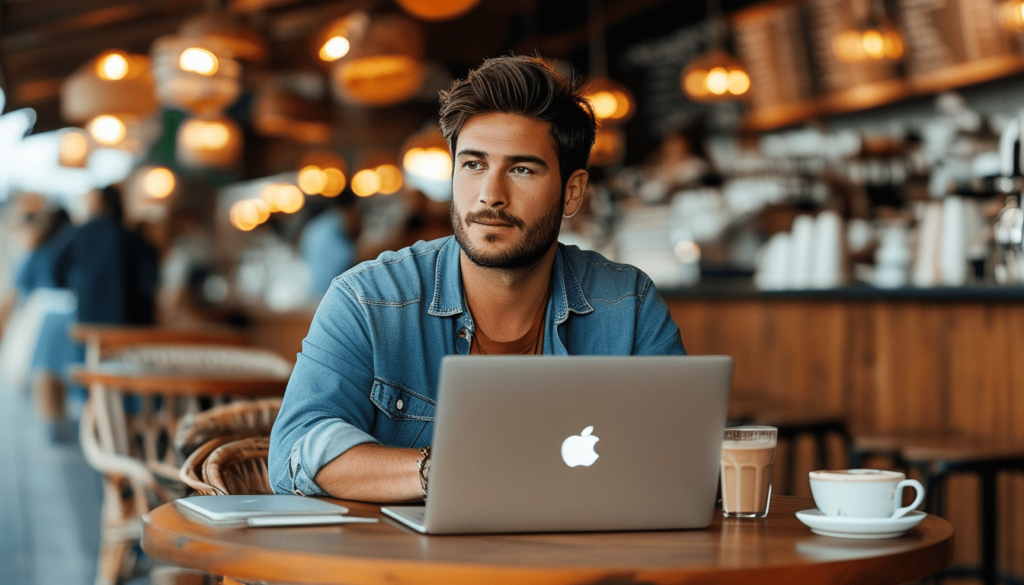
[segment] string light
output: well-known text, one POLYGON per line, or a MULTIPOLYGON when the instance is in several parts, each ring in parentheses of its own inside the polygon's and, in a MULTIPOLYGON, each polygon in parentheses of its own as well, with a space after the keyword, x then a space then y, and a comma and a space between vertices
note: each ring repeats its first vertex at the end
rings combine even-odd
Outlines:
POLYGON ((368 197, 376 193, 380 190, 380 176, 372 169, 363 169, 353 175, 351 182, 351 186, 353 193, 360 197, 368 197))
POLYGON ((325 189, 328 182, 328 178, 325 171, 314 165, 308 165, 300 170, 297 177, 298 187, 305 193, 310 195, 321 194, 325 189))

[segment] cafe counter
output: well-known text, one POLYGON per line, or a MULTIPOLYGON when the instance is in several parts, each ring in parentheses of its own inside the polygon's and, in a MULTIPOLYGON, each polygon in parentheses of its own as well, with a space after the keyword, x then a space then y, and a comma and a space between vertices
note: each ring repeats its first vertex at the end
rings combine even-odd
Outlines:
MULTIPOLYGON (((709 282, 690 289, 661 289, 690 354, 728 354, 735 358, 733 393, 774 403, 793 404, 824 412, 844 414, 853 435, 916 432, 956 431, 971 436, 1009 441, 1024 439, 1024 371, 1015 353, 1024 349, 1017 341, 1024 332, 1024 287, 976 287, 890 290, 854 286, 832 290, 761 292, 748 285, 709 282)), ((1024 480, 1018 473, 999 478, 1000 542, 999 571, 1024 575, 1024 556, 1009 554, 1024 545, 1024 480)), ((978 560, 978 480, 968 475, 950 478, 946 514, 957 530, 956 564, 975 564, 978 560)), ((792 486, 796 495, 810 494, 805 480, 792 486)))

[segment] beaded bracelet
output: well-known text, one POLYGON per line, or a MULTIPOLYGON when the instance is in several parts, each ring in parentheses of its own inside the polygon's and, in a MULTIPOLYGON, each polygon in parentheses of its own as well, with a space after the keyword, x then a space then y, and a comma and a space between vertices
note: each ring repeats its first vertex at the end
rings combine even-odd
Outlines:
POLYGON ((427 498, 427 492, 429 469, 429 463, 431 452, 431 447, 429 446, 420 449, 421 458, 417 460, 417 464, 423 498, 427 498))

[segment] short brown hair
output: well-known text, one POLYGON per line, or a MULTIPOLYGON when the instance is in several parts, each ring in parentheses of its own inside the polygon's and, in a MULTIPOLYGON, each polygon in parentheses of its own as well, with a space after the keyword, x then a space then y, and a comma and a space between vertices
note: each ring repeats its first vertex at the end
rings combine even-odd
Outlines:
POLYGON ((563 189, 570 175, 577 170, 587 168, 591 149, 594 143, 597 125, 591 105, 583 96, 579 77, 568 79, 556 73, 540 58, 523 56, 504 56, 485 60, 479 68, 470 72, 466 79, 454 81, 448 91, 440 91, 440 128, 454 157, 459 131, 470 117, 486 113, 501 113, 518 115, 551 123, 550 134, 555 143, 563 189))

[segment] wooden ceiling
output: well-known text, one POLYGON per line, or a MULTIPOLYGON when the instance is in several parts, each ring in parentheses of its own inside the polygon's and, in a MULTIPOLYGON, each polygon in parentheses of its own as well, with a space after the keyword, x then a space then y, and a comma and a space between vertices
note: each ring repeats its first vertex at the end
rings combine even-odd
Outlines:
MULTIPOLYGON (((148 53, 154 38, 175 32, 184 20, 208 8, 226 8, 242 15, 269 40, 270 58, 258 66, 274 72, 315 68, 308 49, 309 40, 327 20, 355 8, 377 11, 399 10, 387 0, 0 0, 0 86, 7 93, 9 108, 33 107, 39 115, 36 132, 66 126, 59 116, 59 94, 62 81, 88 60, 107 49, 116 48, 135 53, 148 53)), ((457 77, 486 58, 513 51, 585 61, 589 34, 587 11, 597 6, 603 11, 606 29, 646 27, 665 31, 703 16, 703 3, 672 0, 483 0, 471 13, 447 22, 425 23, 428 58, 444 65, 457 77), (672 19, 664 16, 678 14, 678 24, 672 19)), ((586 62, 574 64, 586 70, 586 62)))

